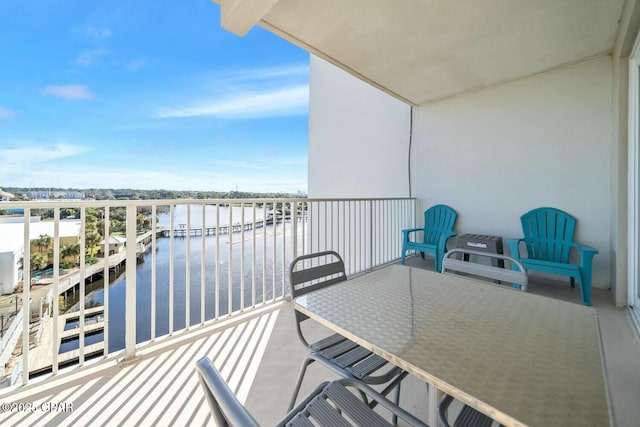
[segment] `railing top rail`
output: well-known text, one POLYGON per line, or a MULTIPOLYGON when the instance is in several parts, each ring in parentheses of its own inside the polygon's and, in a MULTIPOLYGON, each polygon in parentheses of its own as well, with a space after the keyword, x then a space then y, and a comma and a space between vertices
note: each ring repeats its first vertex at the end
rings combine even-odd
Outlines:
POLYGON ((53 207, 62 207, 66 208, 81 207, 103 207, 146 206, 183 205, 188 204, 197 205, 220 204, 231 204, 235 205, 257 203, 283 203, 306 202, 332 202, 339 201, 343 202, 354 201, 385 201, 416 200, 415 198, 405 197, 387 198, 258 198, 236 199, 164 199, 142 200, 58 200, 19 201, 6 201, 0 203, 0 209, 21 209, 25 208, 36 209, 45 209, 53 207))

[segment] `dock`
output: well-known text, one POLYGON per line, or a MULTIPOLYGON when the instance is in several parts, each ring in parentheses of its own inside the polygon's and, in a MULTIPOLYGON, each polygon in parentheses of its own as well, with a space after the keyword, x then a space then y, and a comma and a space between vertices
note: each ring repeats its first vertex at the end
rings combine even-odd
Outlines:
MULTIPOLYGON (((173 237, 186 237, 188 233, 191 236, 211 236, 222 235, 232 233, 239 233, 243 231, 250 231, 274 224, 274 220, 273 216, 269 216, 265 219, 257 220, 253 222, 238 223, 231 225, 225 225, 205 227, 199 226, 187 228, 185 224, 179 224, 178 228, 170 229, 159 229, 156 235, 163 237, 169 237, 173 231, 173 237)), ((275 219, 276 223, 288 222, 292 221, 290 215, 282 216, 284 215, 278 214, 275 219)), ((300 214, 297 218, 298 222, 306 221, 306 215, 300 214)))
MULTIPOLYGON (((179 228, 173 229, 173 235, 176 237, 185 237, 188 232, 190 236, 214 236, 219 234, 222 235, 226 234, 252 230, 264 227, 264 221, 257 221, 254 223, 236 224, 231 226, 228 225, 215 227, 199 227, 187 229, 185 224, 180 224, 179 228)), ((165 237, 170 237, 171 229, 163 229, 158 231, 158 235, 165 237)))
MULTIPOLYGON (((30 353, 29 372, 36 373, 51 369, 51 364, 53 360, 53 336, 52 329, 53 317, 47 317, 43 326, 43 332, 39 344, 30 349, 30 353)), ((79 337, 80 330, 77 328, 66 331, 64 329, 68 321, 78 319, 79 312, 71 312, 59 315, 58 330, 58 338, 55 348, 57 352, 63 340, 73 339, 79 337)), ((79 359, 79 349, 57 354, 58 364, 62 365, 79 359)), ((102 341, 97 343, 89 345, 85 345, 84 350, 85 357, 104 351, 104 342, 102 341)), ((84 332, 85 336, 93 332, 104 331, 104 321, 99 321, 85 324, 84 332)), ((91 316, 104 313, 104 306, 85 309, 85 318, 91 316)))

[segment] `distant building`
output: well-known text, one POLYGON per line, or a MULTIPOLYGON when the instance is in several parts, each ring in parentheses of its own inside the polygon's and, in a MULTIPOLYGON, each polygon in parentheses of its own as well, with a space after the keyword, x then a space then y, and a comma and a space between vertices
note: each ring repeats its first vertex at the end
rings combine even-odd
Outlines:
MULTIPOLYGON (((110 236, 108 246, 108 256, 123 252, 126 246, 126 239, 122 237, 116 236, 110 236)), ((98 255, 100 256, 104 256, 105 250, 104 251, 105 241, 100 242, 101 248, 98 255)))
POLYGON ((83 200, 87 197, 84 192, 70 191, 31 191, 30 195, 32 199, 41 200, 57 199, 74 200, 83 200))
MULTIPOLYGON (((23 278, 23 267, 29 268, 29 261, 23 261, 24 251, 24 224, 21 222, 0 222, 0 264, 0 294, 8 294, 13 292, 16 286, 23 278)), ((60 245, 79 243, 81 226, 80 220, 64 220, 59 222, 59 226, 60 245)), ((46 234, 53 237, 54 233, 54 222, 50 221, 40 221, 39 217, 33 218, 29 228, 29 234, 31 251, 37 250, 34 245, 33 241, 46 234)))
POLYGON ((16 197, 12 194, 1 190, 0 188, 0 202, 7 201, 9 201, 15 198, 16 197))

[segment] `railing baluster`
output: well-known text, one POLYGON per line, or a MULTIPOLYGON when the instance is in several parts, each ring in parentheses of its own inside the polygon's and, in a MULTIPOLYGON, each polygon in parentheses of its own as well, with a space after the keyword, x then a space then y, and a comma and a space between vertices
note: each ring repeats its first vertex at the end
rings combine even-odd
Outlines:
POLYGON ((282 224, 283 231, 282 229, 282 264, 281 285, 282 291, 281 296, 284 297, 285 295, 286 261, 286 220, 287 214, 286 205, 284 201, 282 204, 283 215, 282 224))
POLYGON ((220 273, 219 275, 220 264, 220 207, 219 203, 216 203, 216 246, 215 269, 215 319, 218 319, 220 315, 220 273))
POLYGON ((201 256, 200 260, 201 264, 201 289, 200 294, 201 302, 200 300, 201 319, 200 323, 204 324, 206 320, 205 312, 206 306, 206 241, 205 236, 207 231, 206 220, 206 206, 204 203, 201 207, 202 227, 201 250, 201 256))
POLYGON ((157 283, 157 275, 156 271, 157 263, 156 247, 157 241, 157 225, 156 221, 157 213, 157 206, 155 203, 152 207, 152 221, 151 252, 151 319, 150 317, 151 325, 151 342, 154 342, 156 338, 156 315, 157 305, 156 301, 157 283))
POLYGON ((52 374, 55 375, 58 373, 58 333, 59 311, 59 303, 58 299, 59 289, 60 248, 60 208, 55 206, 53 218, 54 216, 53 257, 53 293, 54 297, 52 303, 53 303, 52 346, 53 361, 52 362, 52 374))
POLYGON ((262 302, 263 304, 267 302, 266 291, 267 264, 267 259, 266 255, 267 249, 267 222, 266 224, 267 208, 268 205, 265 201, 263 204, 263 232, 262 269, 263 275, 262 273, 263 278, 262 285, 263 285, 262 302))
POLYGON ((190 274, 191 268, 190 255, 191 227, 191 205, 189 202, 186 206, 186 220, 185 253, 185 328, 186 330, 190 329, 190 295, 191 281, 190 274))
MULTIPOLYGON (((127 205, 126 210, 126 237, 127 245, 126 262, 125 317, 125 359, 131 359, 135 357, 136 345, 136 283, 136 267, 137 263, 136 244, 136 223, 137 213, 135 205, 127 205)), ((81 307, 85 306, 82 303, 81 307)))
POLYGON ((171 203, 170 208, 170 221, 169 262, 169 336, 173 335, 174 323, 174 318, 173 320, 174 312, 174 266, 175 232, 175 205, 171 203))
POLYGON ((110 256, 109 246, 110 234, 110 214, 109 207, 104 206, 103 220, 104 232, 104 245, 103 249, 104 253, 103 284, 103 345, 104 343, 103 353, 104 357, 107 357, 109 353, 109 282, 110 256))
POLYGON ((298 202, 291 202, 291 213, 292 219, 291 217, 292 231, 292 255, 291 259, 293 260, 297 257, 298 247, 298 202))
POLYGON ((277 202, 272 203, 273 219, 272 223, 273 231, 273 236, 272 259, 272 293, 271 300, 275 300, 276 292, 276 261, 277 231, 277 202))
POLYGON ((245 264, 244 260, 245 254, 245 208, 244 203, 241 203, 241 237, 240 241, 241 247, 240 277, 240 312, 244 311, 245 307, 245 292, 244 288, 245 284, 244 276, 245 272, 244 270, 245 264))
POLYGON ((80 210, 81 225, 80 256, 80 270, 79 291, 80 295, 79 304, 79 365, 83 367, 84 363, 85 323, 85 303, 86 291, 85 287, 86 269, 86 209, 83 205, 80 210))
POLYGON ((252 219, 253 223, 252 238, 252 307, 256 307, 256 230, 257 226, 256 213, 256 204, 254 201, 252 204, 252 219))
POLYGON ((31 314, 30 313, 30 296, 31 270, 30 231, 30 209, 25 208, 23 216, 24 226, 24 233, 23 278, 23 302, 22 306, 23 314, 22 370, 22 384, 27 385, 29 381, 29 327, 31 314))
POLYGON ((232 205, 231 202, 228 206, 228 243, 228 273, 227 277, 228 289, 228 310, 227 315, 231 315, 232 311, 233 296, 233 287, 232 274, 233 258, 232 254, 233 250, 233 224, 232 205))

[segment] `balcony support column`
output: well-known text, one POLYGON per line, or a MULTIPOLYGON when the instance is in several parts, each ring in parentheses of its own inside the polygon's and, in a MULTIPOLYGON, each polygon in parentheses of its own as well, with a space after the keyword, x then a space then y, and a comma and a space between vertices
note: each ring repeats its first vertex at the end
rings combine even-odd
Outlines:
POLYGON ((136 205, 127 205, 126 212, 126 278, 125 301, 125 360, 129 360, 135 358, 136 346, 136 278, 137 256, 136 230, 137 226, 136 217, 137 214, 136 205))
MULTIPOLYGON (((22 330, 23 334, 22 365, 22 385, 27 385, 29 382, 29 329, 31 314, 30 303, 31 265, 30 259, 31 255, 30 248, 30 214, 31 212, 29 208, 24 208, 24 239, 23 262, 23 293, 22 300, 23 320, 22 330)), ((16 310, 18 305, 17 302, 18 296, 16 292, 16 310)))
POLYGON ((277 4, 279 0, 220 0, 221 16, 221 26, 225 29, 239 36, 245 36, 269 11, 272 8, 277 4))

